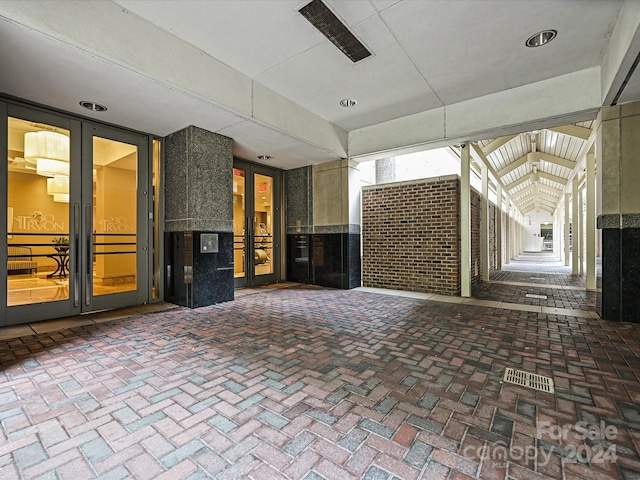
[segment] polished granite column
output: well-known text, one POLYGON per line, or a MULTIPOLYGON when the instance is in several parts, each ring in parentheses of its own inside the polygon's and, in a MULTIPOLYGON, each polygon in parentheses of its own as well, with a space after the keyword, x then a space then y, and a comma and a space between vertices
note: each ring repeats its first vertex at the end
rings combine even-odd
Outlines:
POLYGON ((190 126, 166 137, 164 148, 165 251, 165 300, 192 308, 233 300, 234 296, 233 271, 233 170, 232 139, 194 126, 190 126))
POLYGON ((598 193, 597 198, 597 227, 602 230, 602 272, 598 282, 596 310, 603 319, 633 322, 640 322, 640 219, 640 196, 637 189, 640 184, 640 165, 637 161, 640 150, 640 102, 611 107, 604 107, 596 119, 596 152, 598 193))
POLYGON ((361 286, 360 237, 360 188, 356 163, 345 160, 287 171, 285 175, 286 193, 287 271, 287 280, 344 289, 361 286))
POLYGON ((287 239, 287 280, 298 283, 313 284, 312 263, 311 236, 313 232, 313 171, 311 165, 291 170, 285 171, 285 224, 287 239))

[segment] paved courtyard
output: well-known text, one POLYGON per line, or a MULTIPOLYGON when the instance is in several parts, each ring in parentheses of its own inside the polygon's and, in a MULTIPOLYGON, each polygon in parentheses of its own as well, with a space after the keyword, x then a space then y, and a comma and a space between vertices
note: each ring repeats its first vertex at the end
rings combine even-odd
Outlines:
POLYGON ((292 285, 288 288, 255 290, 228 303, 192 310, 176 308, 111 320, 104 315, 85 325, 67 322, 47 331, 0 341, 0 478, 69 479, 109 478, 164 479, 234 478, 273 479, 454 479, 475 478, 640 479, 640 325, 608 322, 596 319, 358 291, 344 291, 292 285), (555 394, 502 382, 506 366, 554 378, 555 394))

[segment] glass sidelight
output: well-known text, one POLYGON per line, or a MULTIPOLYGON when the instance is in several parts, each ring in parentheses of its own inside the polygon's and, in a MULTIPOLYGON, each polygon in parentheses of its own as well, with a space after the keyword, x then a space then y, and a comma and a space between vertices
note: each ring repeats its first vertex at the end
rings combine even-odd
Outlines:
POLYGON ((6 208, 6 230, 2 227, 6 240, 6 266, 0 266, 5 275, 5 282, 0 290, 6 299, 0 307, 6 313, 0 316, 0 325, 73 315, 108 308, 146 303, 150 297, 152 277, 147 270, 153 258, 149 253, 149 233, 153 228, 148 182, 150 170, 148 137, 114 128, 96 125, 9 104, 7 111, 7 126, 6 201, 0 200, 3 215, 6 208))
POLYGON ((236 162, 233 179, 234 237, 234 273, 236 287, 256 285, 276 282, 278 278, 279 240, 280 210, 278 193, 279 189, 278 172, 258 166, 236 162))

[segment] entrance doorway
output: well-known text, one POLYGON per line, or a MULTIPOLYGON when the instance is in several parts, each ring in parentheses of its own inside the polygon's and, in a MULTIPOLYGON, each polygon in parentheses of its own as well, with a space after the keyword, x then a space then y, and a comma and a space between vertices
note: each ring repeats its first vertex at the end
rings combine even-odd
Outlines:
POLYGON ((0 325, 10 325, 79 314, 105 309, 149 302, 148 274, 149 200, 149 140, 147 136, 12 104, 6 104, 6 122, 8 160, 6 167, 6 184, 1 186, 6 195, 0 202, 2 216, 6 213, 6 219, 0 225, 7 242, 0 268, 6 280, 1 290, 4 312, 0 325))
POLYGON ((280 275, 280 172, 274 169, 235 160, 233 172, 234 244, 234 284, 236 288, 261 285, 278 282, 280 275))

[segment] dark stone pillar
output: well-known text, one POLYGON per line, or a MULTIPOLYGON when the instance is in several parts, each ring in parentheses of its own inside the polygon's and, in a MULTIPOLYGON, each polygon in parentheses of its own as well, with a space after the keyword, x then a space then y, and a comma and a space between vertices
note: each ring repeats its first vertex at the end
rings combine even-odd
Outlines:
POLYGON ((165 201, 165 300, 192 308, 233 300, 234 296, 233 273, 233 168, 232 139, 196 127, 191 126, 167 136, 165 143, 164 195, 165 201), (201 246, 201 241, 212 242, 205 248, 201 246))
POLYGON ((313 284, 312 265, 312 251, 311 234, 313 230, 313 175, 312 166, 285 171, 285 201, 287 245, 287 280, 294 282, 306 284, 313 284))
POLYGON ((640 166, 637 160, 640 149, 640 101, 612 107, 604 107, 596 120, 596 150, 598 196, 597 194, 598 228, 602 230, 602 275, 598 282, 596 310, 603 319, 633 322, 640 322, 640 224, 640 195, 638 195, 638 184, 640 180, 640 166))

